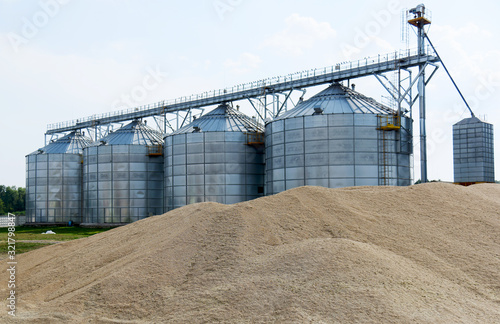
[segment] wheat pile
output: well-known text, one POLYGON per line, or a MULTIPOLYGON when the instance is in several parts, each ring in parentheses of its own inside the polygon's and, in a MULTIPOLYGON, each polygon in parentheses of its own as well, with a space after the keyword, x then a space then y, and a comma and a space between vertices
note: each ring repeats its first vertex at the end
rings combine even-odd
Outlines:
MULTIPOLYGON (((0 322, 39 323, 207 323, 215 322, 258 323, 500 323, 500 185, 484 184, 465 187, 439 183, 405 187, 365 187, 334 189, 302 187, 276 195, 234 205, 207 203, 191 205, 87 238, 46 247, 18 256, 17 288, 18 302, 16 319, 12 320, 5 309, 0 316, 0 322)), ((7 284, 1 284, 0 295, 7 296, 7 284)), ((1 271, 0 282, 6 283, 8 273, 1 271)))

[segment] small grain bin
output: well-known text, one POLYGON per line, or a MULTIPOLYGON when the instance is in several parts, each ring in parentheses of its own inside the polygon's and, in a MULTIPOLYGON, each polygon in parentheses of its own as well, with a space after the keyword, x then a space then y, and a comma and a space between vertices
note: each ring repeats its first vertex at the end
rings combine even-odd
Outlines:
POLYGON ((253 119, 230 107, 226 104, 222 104, 217 108, 176 131, 165 138, 165 202, 167 211, 189 204, 208 201, 231 204, 263 196, 264 190, 263 127, 253 119))
POLYGON ((146 217, 163 213, 163 175, 162 134, 153 129, 137 118, 127 125, 108 135, 84 150, 84 181, 85 223, 99 224, 108 223, 130 223, 146 217))
POLYGON ((38 150, 26 156, 26 223, 66 223, 70 221, 77 223, 82 222, 82 149, 93 142, 80 131, 74 131, 38 150))
POLYGON ((476 117, 472 117, 461 120, 453 126, 453 145, 454 167, 454 182, 467 185, 480 182, 495 182, 494 169, 493 125, 482 121, 476 117))
POLYGON ((398 118, 397 112, 355 91, 336 83, 306 101, 301 102, 294 108, 266 124, 266 176, 267 194, 273 194, 296 187, 307 185, 313 185, 333 188, 353 186, 408 185, 412 184, 412 120, 405 116, 398 118))

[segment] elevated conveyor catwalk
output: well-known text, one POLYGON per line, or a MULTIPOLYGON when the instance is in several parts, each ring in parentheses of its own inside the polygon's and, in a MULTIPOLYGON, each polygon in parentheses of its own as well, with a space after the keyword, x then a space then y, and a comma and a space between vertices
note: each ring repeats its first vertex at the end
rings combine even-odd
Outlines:
POLYGON ((335 65, 330 67, 310 70, 278 77, 270 78, 225 89, 216 90, 168 101, 164 101, 127 110, 103 114, 66 122, 48 125, 47 135, 60 133, 102 125, 121 122, 134 119, 155 116, 159 116, 169 113, 215 105, 228 102, 261 97, 264 93, 283 92, 336 82, 418 66, 428 63, 438 62, 438 58, 431 51, 421 54, 416 50, 407 50, 393 53, 335 65))

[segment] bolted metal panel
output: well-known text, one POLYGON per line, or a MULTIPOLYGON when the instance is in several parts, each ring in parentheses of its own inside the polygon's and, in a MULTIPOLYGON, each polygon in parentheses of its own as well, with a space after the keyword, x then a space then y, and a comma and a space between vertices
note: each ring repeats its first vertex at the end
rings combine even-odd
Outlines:
POLYGON ((328 179, 329 174, 329 170, 328 166, 323 165, 323 166, 306 167, 305 170, 305 178, 308 179, 328 179))
POLYGON ((103 138, 100 142, 84 149, 84 193, 85 213, 84 222, 97 224, 104 223, 130 223, 146 217, 163 213, 163 183, 164 175, 163 158, 149 155, 148 146, 153 145, 162 145, 162 135, 139 120, 135 120, 129 124, 103 138))
POLYGON ((304 127, 303 120, 304 119, 300 119, 291 118, 284 120, 285 124, 285 128, 287 131, 291 130, 296 129, 300 130, 302 132, 304 127))
POLYGON ((454 167, 454 181, 458 183, 483 182, 495 182, 494 165, 493 125, 483 122, 476 117, 472 117, 463 120, 457 123, 453 127, 453 145, 454 167))
POLYGON ((273 167, 277 168, 281 168, 285 167, 285 163, 287 167, 303 167, 305 163, 303 154, 299 154, 301 155, 287 155, 285 159, 282 157, 274 158, 273 161, 273 167))
POLYGON ((66 223, 71 221, 78 223, 82 221, 82 149, 92 143, 91 139, 75 131, 26 156, 26 218, 28 223, 66 223))
POLYGON ((356 178, 355 181, 355 186, 377 186, 379 185, 379 181, 378 177, 376 178, 356 178))
POLYGON ((354 165, 337 165, 333 166, 329 166, 329 177, 332 178, 354 178, 354 173, 355 175, 354 169, 354 165))
POLYGON ((378 165, 356 165, 355 168, 355 172, 356 178, 369 178, 378 177, 378 165))
POLYGON ((285 188, 285 190, 287 190, 302 186, 306 185, 305 184, 305 180, 301 179, 297 180, 290 180, 286 181, 285 188))
POLYGON ((382 139, 382 132, 379 128, 380 116, 395 116, 395 111, 378 103, 374 100, 338 84, 334 84, 310 99, 300 103, 293 109, 283 114, 276 119, 266 124, 266 182, 267 194, 272 194, 301 185, 319 185, 331 188, 360 185, 408 185, 412 182, 411 150, 406 146, 411 146, 411 118, 401 117, 401 131, 385 132, 382 139))
POLYGON ((323 178, 325 179, 306 179, 306 181, 305 185, 310 186, 316 186, 329 187, 329 179, 327 178, 323 178))
MULTIPOLYGON (((195 120, 190 124, 169 135, 165 139, 165 150, 172 153, 165 159, 165 198, 165 207, 167 211, 187 204, 209 201, 230 204, 252 199, 262 196, 264 187, 264 149, 247 144, 247 133, 262 133, 264 128, 253 119, 224 104, 195 120), (174 162, 167 162, 168 157, 174 162)), ((277 150, 285 150, 282 144, 277 150)))

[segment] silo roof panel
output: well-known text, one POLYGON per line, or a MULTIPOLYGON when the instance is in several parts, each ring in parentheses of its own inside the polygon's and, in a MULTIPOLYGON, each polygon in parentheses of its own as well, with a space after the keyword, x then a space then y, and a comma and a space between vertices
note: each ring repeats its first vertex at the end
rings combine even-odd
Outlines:
POLYGON ((83 148, 92 145, 92 140, 84 135, 78 131, 74 131, 72 132, 36 151, 30 154, 78 154, 82 154, 83 148))
POLYGON ((335 83, 311 98, 298 104, 295 108, 284 113, 275 119, 283 119, 292 117, 313 115, 315 112, 315 108, 320 108, 323 110, 322 114, 343 114, 350 113, 373 114, 395 114, 395 111, 381 104, 374 100, 338 83, 335 83))
POLYGON ((157 145, 162 145, 163 142, 161 133, 148 126, 140 120, 135 120, 130 123, 115 131, 102 138, 99 143, 95 143, 94 145, 157 145))
POLYGON ((196 132, 195 127, 196 127, 202 132, 263 132, 264 130, 263 126, 255 121, 256 120, 230 107, 226 104, 223 104, 210 112, 196 119, 191 123, 168 135, 182 134, 196 132))
POLYGON ((478 118, 474 116, 473 117, 467 118, 464 119, 456 123, 455 125, 476 124, 474 123, 490 124, 482 121, 478 118))

